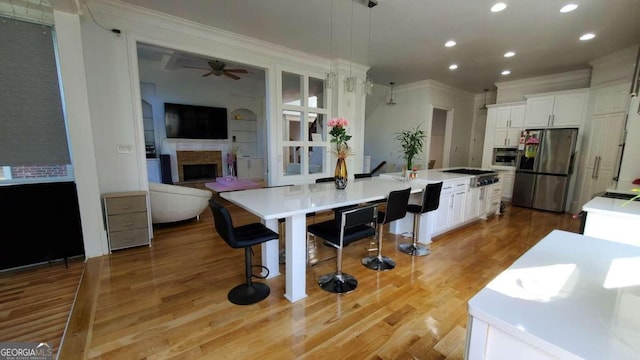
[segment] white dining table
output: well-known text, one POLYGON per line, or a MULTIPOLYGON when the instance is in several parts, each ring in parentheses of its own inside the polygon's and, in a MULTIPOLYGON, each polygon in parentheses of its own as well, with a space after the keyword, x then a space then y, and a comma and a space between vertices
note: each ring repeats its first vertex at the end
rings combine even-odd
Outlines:
MULTIPOLYGON (((338 190, 333 183, 326 183, 271 187, 264 188, 220 193, 221 197, 247 210, 260 218, 266 226, 277 232, 278 228, 278 219, 285 218, 285 298, 292 302, 297 301, 306 297, 306 214, 316 212, 327 211, 337 207, 352 205, 383 199, 392 191, 405 189, 411 187, 413 193, 420 193, 424 187, 424 183, 419 183, 374 177, 356 180, 350 180, 346 189, 338 190)), ((269 270, 268 279, 280 275, 279 268, 279 245, 277 239, 262 244, 262 264, 269 270)))

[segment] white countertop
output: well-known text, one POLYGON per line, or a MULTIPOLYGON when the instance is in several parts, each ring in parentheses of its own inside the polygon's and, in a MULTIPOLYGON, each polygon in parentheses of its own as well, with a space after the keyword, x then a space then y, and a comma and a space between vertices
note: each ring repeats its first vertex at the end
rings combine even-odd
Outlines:
POLYGON ((637 217, 640 222, 640 201, 632 201, 623 206, 628 201, 626 200, 600 197, 595 197, 584 205, 583 204, 582 210, 588 212, 593 212, 624 217, 637 217))
MULTIPOLYGON (((465 179, 469 179, 473 177, 472 175, 459 174, 451 173, 444 173, 441 171, 447 169, 431 169, 429 170, 418 170, 416 178, 411 179, 411 181, 418 181, 424 184, 430 183, 434 183, 443 181, 452 181, 465 179)), ((397 172, 395 173, 386 173, 380 174, 380 178, 397 179, 402 179, 402 172, 397 172)))
POLYGON ((412 188, 412 193, 419 193, 425 188, 421 183, 412 181, 398 181, 391 179, 374 177, 349 181, 345 190, 336 190, 333 182, 264 188, 220 193, 221 197, 245 208, 263 219, 273 219, 284 218, 296 214, 302 214, 311 212, 328 210, 338 207, 384 199, 391 191, 412 188))
POLYGON ((640 248, 558 230, 554 230, 493 280, 468 302, 469 314, 525 342, 533 345, 559 358, 610 359, 640 359, 640 248))

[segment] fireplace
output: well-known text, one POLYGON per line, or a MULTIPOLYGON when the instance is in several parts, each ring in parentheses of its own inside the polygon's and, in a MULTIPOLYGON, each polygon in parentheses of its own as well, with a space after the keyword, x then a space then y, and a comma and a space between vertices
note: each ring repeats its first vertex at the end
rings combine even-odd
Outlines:
POLYGON ((221 151, 177 151, 176 154, 179 181, 182 182, 188 181, 211 180, 222 176, 222 155, 221 151))
POLYGON ((205 180, 215 180, 216 176, 216 164, 194 164, 190 165, 182 165, 184 181, 205 180))

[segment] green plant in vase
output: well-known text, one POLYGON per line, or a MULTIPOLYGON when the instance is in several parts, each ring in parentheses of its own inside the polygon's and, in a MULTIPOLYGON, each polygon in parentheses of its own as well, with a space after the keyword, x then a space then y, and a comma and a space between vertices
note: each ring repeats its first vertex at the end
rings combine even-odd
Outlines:
POLYGON ((413 167, 413 162, 415 157, 423 151, 424 139, 426 137, 426 133, 418 126, 414 129, 404 130, 396 134, 396 140, 400 141, 403 153, 403 157, 406 162, 407 166, 407 170, 410 171, 413 167))

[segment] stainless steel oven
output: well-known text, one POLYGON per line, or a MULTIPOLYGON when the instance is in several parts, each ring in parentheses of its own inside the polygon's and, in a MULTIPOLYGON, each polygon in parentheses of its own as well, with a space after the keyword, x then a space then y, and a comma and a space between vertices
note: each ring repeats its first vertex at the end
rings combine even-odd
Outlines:
POLYGON ((516 164, 517 152, 517 148, 494 148, 493 150, 492 165, 503 166, 515 166, 516 164))

